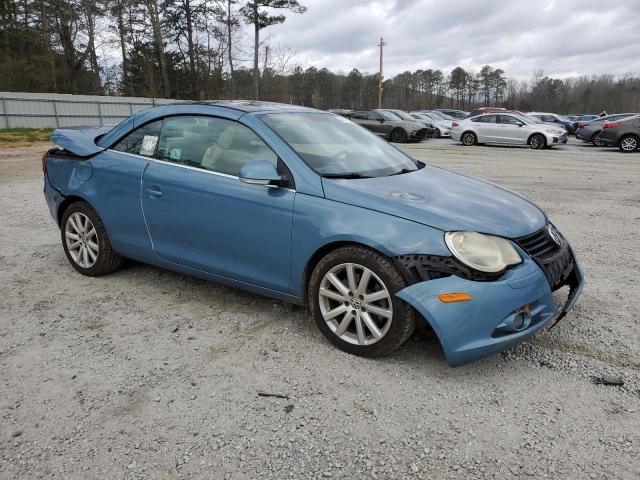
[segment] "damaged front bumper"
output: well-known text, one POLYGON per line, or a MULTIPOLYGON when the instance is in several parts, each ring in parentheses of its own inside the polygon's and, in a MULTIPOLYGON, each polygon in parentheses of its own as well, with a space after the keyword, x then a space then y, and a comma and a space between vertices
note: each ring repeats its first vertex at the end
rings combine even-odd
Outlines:
POLYGON ((575 304, 581 292, 584 282, 582 271, 574 257, 574 267, 566 282, 570 287, 569 296, 563 307, 558 306, 544 273, 532 259, 526 258, 521 265, 506 272, 499 280, 487 282, 472 281, 453 275, 447 277, 416 283, 398 292, 397 296, 415 308, 433 329, 440 340, 447 362, 453 366, 464 364, 499 352, 521 342, 546 326, 557 323, 575 304), (451 303, 442 303, 437 295, 455 292, 468 293, 472 297, 470 301, 451 303))

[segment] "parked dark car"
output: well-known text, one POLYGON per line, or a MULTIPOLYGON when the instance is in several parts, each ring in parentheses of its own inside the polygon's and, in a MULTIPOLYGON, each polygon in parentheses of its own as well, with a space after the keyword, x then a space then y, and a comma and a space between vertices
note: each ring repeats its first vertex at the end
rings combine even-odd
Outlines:
POLYGON ((469 113, 465 111, 453 109, 436 109, 436 111, 442 112, 455 119, 462 119, 466 118, 469 113))
POLYGON ((603 129, 599 137, 602 143, 607 146, 617 146, 621 152, 628 153, 636 152, 640 150, 640 114, 614 122, 604 122, 603 129))
POLYGON ((401 143, 409 141, 421 141, 427 136, 427 128, 422 124, 414 120, 412 121, 404 120, 389 111, 374 109, 376 110, 358 111, 353 112, 348 116, 352 121, 376 134, 394 142, 401 143))
POLYGON ((576 115, 574 119, 572 119, 576 130, 579 128, 579 124, 581 123, 585 123, 593 120, 599 118, 597 115, 587 115, 581 114, 583 115, 576 115))
POLYGON ((614 122, 639 114, 637 113, 624 113, 620 114, 614 114, 603 117, 599 117, 588 122, 579 122, 577 131, 576 132, 576 138, 591 143, 595 146, 605 146, 599 138, 599 136, 602 131, 603 124, 606 122, 614 122))
POLYGON ((417 118, 409 113, 402 110, 396 109, 383 109, 384 111, 392 113, 404 120, 412 122, 416 122, 422 124, 426 130, 426 136, 431 137, 435 135, 438 131, 436 127, 432 123, 427 120, 423 118, 417 118))

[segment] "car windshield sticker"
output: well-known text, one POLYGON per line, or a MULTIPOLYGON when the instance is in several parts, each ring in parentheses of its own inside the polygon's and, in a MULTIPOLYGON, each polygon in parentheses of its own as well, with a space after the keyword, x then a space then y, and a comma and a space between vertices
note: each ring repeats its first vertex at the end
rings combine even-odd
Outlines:
POLYGON ((155 150, 158 140, 158 136, 151 136, 147 135, 143 137, 142 144, 140 150, 140 155, 152 156, 155 152, 155 150))
POLYGON ((180 160, 181 156, 181 149, 173 148, 175 149, 171 149, 169 157, 172 160, 180 160))

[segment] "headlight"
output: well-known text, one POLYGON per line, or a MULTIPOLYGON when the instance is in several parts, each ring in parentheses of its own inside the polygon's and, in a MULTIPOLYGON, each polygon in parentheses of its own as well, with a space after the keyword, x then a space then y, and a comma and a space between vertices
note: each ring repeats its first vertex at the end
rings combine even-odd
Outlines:
POLYGON ((464 264, 476 270, 489 273, 494 273, 502 271, 508 266, 521 263, 522 259, 509 241, 499 237, 473 232, 447 232, 445 235, 445 241, 447 246, 453 255, 464 264))
POLYGON ((553 134, 561 134, 562 132, 558 131, 560 130, 550 129, 545 129, 546 132, 553 134))

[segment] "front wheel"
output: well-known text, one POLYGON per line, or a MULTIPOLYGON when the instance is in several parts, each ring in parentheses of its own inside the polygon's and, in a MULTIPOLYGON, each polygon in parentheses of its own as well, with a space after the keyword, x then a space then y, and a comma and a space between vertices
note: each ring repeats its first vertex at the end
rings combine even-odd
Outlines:
POLYGON ((467 146, 471 146, 476 144, 477 143, 477 139, 476 135, 472 132, 465 132, 462 136, 461 140, 463 145, 467 146))
POLYGON ((349 353, 364 356, 378 356, 387 354, 397 349, 407 340, 414 330, 413 310, 408 305, 394 295, 408 285, 396 267, 389 259, 367 248, 356 246, 350 246, 337 249, 326 256, 318 263, 311 276, 308 291, 309 304, 318 328, 329 341, 339 348, 349 353))
POLYGON ((80 201, 70 205, 63 214, 61 224, 61 234, 64 252, 72 266, 81 274, 93 277, 104 275, 115 271, 121 267, 125 259, 113 251, 110 241, 103 223, 95 210, 87 202, 80 201))
POLYGON ((391 136, 391 141, 395 143, 405 143, 407 140, 407 134, 404 130, 400 128, 397 128, 392 131, 391 136))
POLYGON ((635 152, 639 149, 640 141, 638 137, 634 135, 625 135, 620 139, 619 144, 619 148, 621 152, 626 153, 630 153, 635 152))
POLYGON ((545 148, 546 144, 546 141, 543 135, 537 133, 533 135, 532 136, 529 141, 529 145, 531 149, 541 149, 545 148))

